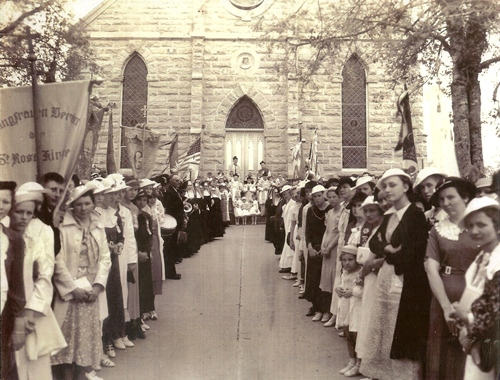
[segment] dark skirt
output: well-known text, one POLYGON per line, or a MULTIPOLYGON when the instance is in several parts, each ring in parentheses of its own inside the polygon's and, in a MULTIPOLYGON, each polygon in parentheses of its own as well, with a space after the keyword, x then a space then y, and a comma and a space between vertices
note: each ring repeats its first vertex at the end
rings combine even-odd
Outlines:
POLYGON ((320 312, 322 308, 322 292, 319 286, 321 278, 322 257, 314 256, 309 255, 308 258, 306 268, 306 278, 305 291, 304 295, 305 299, 312 303, 315 311, 320 312))
POLYGON ((103 322, 103 340, 109 343, 109 339, 117 339, 125 336, 125 321, 123 297, 120 274, 119 262, 117 254, 111 253, 111 267, 108 278, 106 288, 106 293, 108 309, 108 317, 103 322))
POLYGON ((140 310, 141 314, 150 312, 155 310, 154 301, 155 296, 154 296, 152 276, 151 265, 151 259, 147 259, 149 260, 143 262, 139 262, 139 284, 140 310))

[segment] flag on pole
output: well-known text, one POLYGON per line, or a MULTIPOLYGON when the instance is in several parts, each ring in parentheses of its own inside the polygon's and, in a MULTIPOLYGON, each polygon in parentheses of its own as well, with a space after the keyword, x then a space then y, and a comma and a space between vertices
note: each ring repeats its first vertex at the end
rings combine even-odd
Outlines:
POLYGON ((160 138, 160 134, 145 128, 145 125, 138 125, 142 128, 136 128, 124 127, 123 126, 128 155, 130 159, 133 172, 135 177, 140 178, 149 178, 153 171, 156 163, 156 159, 160 138))
POLYGON ((297 179, 303 179, 304 172, 303 170, 304 162, 303 164, 302 153, 302 146, 305 141, 306 140, 302 140, 298 142, 290 149, 292 152, 292 165, 293 169, 292 178, 297 179))
POLYGON ((405 91, 398 97, 397 106, 398 112, 401 116, 401 126, 398 143, 395 148, 395 152, 403 149, 403 169, 407 170, 408 174, 412 175, 416 173, 418 168, 414 138, 412 127, 411 112, 409 98, 409 94, 405 87, 405 91))
POLYGON ((187 172, 191 170, 192 172, 196 171, 196 175, 192 175, 196 178, 199 167, 201 160, 201 135, 196 138, 196 139, 187 151, 179 156, 178 163, 175 168, 179 174, 184 173, 183 177, 187 177, 187 172))
POLYGON ((179 157, 178 156, 178 134, 176 134, 170 144, 171 144, 169 151, 169 163, 170 169, 173 169, 178 162, 179 157))
POLYGON ((318 147, 317 130, 315 130, 314 133, 309 155, 309 171, 315 175, 317 178, 318 174, 319 176, 317 151, 318 147))
POLYGON ((114 155, 113 132, 113 111, 111 110, 109 115, 108 130, 108 136, 106 162, 106 169, 108 174, 115 173, 117 172, 116 167, 116 165, 114 155))
POLYGON ((88 112, 90 81, 73 81, 67 82, 38 85, 39 110, 33 110, 32 87, 26 87, 0 88, 0 179, 15 181, 19 184, 30 181, 35 181, 37 176, 36 153, 36 145, 39 144, 42 150, 41 175, 48 172, 59 172, 67 181, 71 177, 84 142, 88 112), (34 111, 40 116, 41 141, 35 142, 34 111))

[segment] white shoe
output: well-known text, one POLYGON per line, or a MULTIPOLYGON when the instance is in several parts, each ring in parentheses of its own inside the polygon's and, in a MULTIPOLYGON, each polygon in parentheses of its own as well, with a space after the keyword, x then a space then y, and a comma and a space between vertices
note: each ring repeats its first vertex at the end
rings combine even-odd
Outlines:
POLYGON ((133 343, 129 340, 127 336, 126 335, 123 339, 122 337, 122 341, 126 348, 127 347, 133 347, 135 346, 134 343, 133 343))
POLYGON ((321 321, 323 315, 324 314, 320 312, 316 312, 316 313, 312 319, 313 322, 321 321))
POLYGON ((358 366, 354 366, 353 368, 348 371, 347 370, 344 374, 344 376, 348 377, 352 377, 357 376, 360 374, 359 368, 358 366))
POLYGON ((86 373, 85 374, 85 378, 89 380, 103 380, 102 378, 98 377, 95 371, 93 369, 93 371, 86 373))
POLYGON ((293 287, 298 287, 302 284, 302 280, 298 279, 297 279, 295 283, 294 282, 293 287))
POLYGON ((101 368, 101 366, 106 367, 115 367, 115 363, 110 360, 107 356, 103 354, 101 357, 100 361, 100 365, 99 368, 101 368))
POLYGON ((104 352, 108 357, 112 358, 116 357, 116 352, 115 354, 114 347, 111 345, 107 345, 105 348, 104 352))
POLYGON ((324 327, 331 327, 335 326, 336 320, 336 316, 335 316, 331 315, 333 316, 324 324, 324 327))
POLYGON ((349 371, 355 367, 355 364, 351 363, 349 363, 346 367, 339 371, 340 374, 344 374, 349 371))
POLYGON ((94 371, 100 371, 102 369, 100 365, 93 365, 92 367, 94 371))
POLYGON ((121 338, 114 340, 113 341, 113 345, 115 349, 123 350, 127 349, 126 348, 121 338))
POLYGON ((141 322, 141 327, 143 330, 144 331, 149 330, 150 328, 147 324, 146 325, 142 319, 141 322))

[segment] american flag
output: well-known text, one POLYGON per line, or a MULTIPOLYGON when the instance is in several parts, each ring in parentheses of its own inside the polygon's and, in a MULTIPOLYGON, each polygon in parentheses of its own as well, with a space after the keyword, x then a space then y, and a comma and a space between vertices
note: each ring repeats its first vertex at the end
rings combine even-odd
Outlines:
POLYGON ((176 166, 178 173, 185 172, 189 170, 191 165, 199 166, 201 159, 201 135, 196 138, 196 139, 187 151, 179 156, 178 160, 178 164, 176 166))

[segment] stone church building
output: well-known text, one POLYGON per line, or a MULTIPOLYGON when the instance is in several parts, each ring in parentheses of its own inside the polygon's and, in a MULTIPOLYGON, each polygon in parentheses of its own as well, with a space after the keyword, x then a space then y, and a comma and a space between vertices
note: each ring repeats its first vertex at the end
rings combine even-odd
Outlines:
MULTIPOLYGON (((293 76, 282 73, 279 65, 285 57, 284 52, 271 50, 263 44, 254 28, 258 18, 266 12, 275 12, 278 17, 290 3, 283 0, 105 0, 81 20, 96 54, 104 83, 97 88, 101 104, 116 103, 113 120, 116 152, 116 161, 123 170, 131 167, 121 137, 120 126, 133 126, 145 122, 149 128, 162 134, 156 168, 157 173, 165 168, 169 149, 168 143, 177 133, 179 137, 179 153, 185 151, 201 132, 201 159, 200 174, 227 169, 234 155, 238 157, 244 174, 257 172, 262 159, 273 173, 281 173, 286 177, 292 174, 291 149, 299 140, 299 134, 304 140, 304 157, 308 155, 314 131, 317 130, 319 172, 324 176, 369 172, 379 174, 385 169, 402 164, 401 152, 394 153, 400 126, 400 118, 396 116, 396 93, 390 86, 381 66, 370 61, 369 49, 343 52, 343 59, 334 69, 335 75, 315 78, 315 87, 304 90, 293 76)), ((411 104, 418 157, 425 156, 422 128, 422 111, 418 101, 411 104)), ((95 165, 105 168, 107 121, 104 119, 95 165)))

